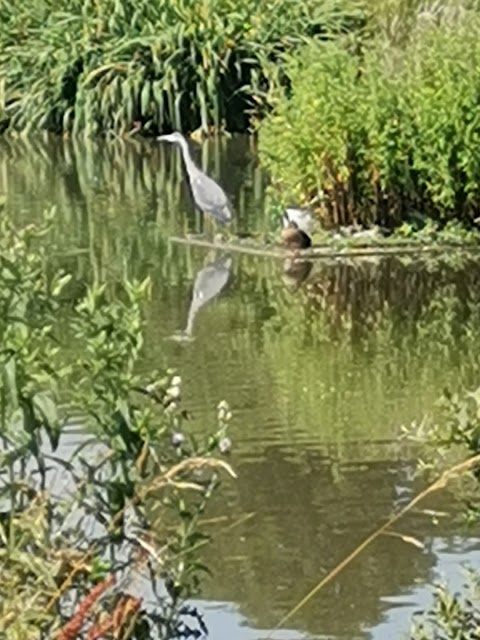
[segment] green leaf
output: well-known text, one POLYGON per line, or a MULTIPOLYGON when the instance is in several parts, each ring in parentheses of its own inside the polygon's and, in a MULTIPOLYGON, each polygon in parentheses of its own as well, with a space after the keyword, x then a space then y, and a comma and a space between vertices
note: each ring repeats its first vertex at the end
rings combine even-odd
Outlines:
POLYGON ((17 378, 16 369, 16 361, 14 355, 6 361, 4 368, 4 376, 6 384, 9 394, 11 402, 14 408, 17 408, 19 404, 18 399, 17 378))
POLYGON ((35 408, 40 414, 43 422, 53 427, 59 424, 59 420, 58 413, 56 404, 49 393, 45 392, 38 392, 33 398, 33 403, 35 408))
POLYGON ((55 450, 58 445, 60 434, 60 423, 56 404, 49 393, 45 392, 38 392, 33 398, 33 405, 35 409, 40 415, 41 421, 48 435, 52 449, 55 450))

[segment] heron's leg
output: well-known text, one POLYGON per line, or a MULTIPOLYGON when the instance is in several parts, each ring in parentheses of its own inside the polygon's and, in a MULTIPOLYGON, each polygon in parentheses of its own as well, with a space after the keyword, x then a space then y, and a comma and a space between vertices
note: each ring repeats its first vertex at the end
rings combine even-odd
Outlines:
POLYGON ((205 214, 205 236, 210 240, 215 243, 216 231, 216 222, 212 215, 208 214, 205 214), (208 227, 208 232, 207 230, 208 227))

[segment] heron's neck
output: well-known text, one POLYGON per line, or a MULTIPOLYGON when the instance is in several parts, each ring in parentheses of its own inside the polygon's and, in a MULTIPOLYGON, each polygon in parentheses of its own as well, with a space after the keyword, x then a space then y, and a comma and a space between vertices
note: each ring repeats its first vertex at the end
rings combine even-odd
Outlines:
POLYGON ((198 170, 192 158, 191 157, 187 141, 183 138, 177 142, 180 146, 184 162, 189 173, 192 172, 198 171, 198 170))

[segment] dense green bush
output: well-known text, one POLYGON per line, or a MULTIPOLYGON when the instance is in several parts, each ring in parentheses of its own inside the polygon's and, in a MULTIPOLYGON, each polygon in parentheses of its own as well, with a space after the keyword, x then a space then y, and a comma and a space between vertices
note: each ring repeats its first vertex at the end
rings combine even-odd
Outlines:
POLYGON ((287 58, 286 73, 292 83, 289 92, 279 91, 272 100, 273 111, 259 126, 260 153, 284 201, 312 201, 337 223, 377 221, 390 224, 400 221, 407 210, 420 209, 440 219, 460 216, 463 221, 470 221, 478 215, 480 202, 480 164, 478 152, 480 130, 480 14, 466 11, 453 19, 438 21, 420 17, 411 36, 400 46, 394 46, 387 38, 381 37, 354 49, 350 40, 308 44, 303 51, 287 58))
POLYGON ((114 637, 134 640, 198 637, 206 628, 195 608, 187 603, 199 589, 206 568, 199 561, 199 549, 210 539, 200 521, 224 471, 234 475, 228 464, 216 457, 232 416, 225 401, 218 405, 217 424, 208 439, 194 438, 186 426, 191 417, 183 404, 181 379, 170 370, 139 373, 144 333, 144 309, 150 287, 149 278, 141 282, 126 279, 92 284, 78 303, 73 303, 70 290, 71 274, 55 269, 51 260, 52 246, 42 245, 41 239, 51 232, 53 217, 49 215, 38 225, 19 226, 2 210, 0 241, 0 476, 0 637, 9 639, 48 638, 59 640, 114 637), (125 586, 135 572, 144 571, 153 595, 149 605, 125 586), (110 296, 107 284, 116 292, 110 296))
POLYGON ((264 69, 283 52, 290 51, 308 39, 347 29, 362 15, 356 9, 357 0, 306 1, 288 0, 183 0, 151 2, 147 0, 59 1, 53 6, 48 0, 0 3, 0 122, 15 129, 52 129, 57 131, 84 130, 88 133, 111 130, 122 133, 131 130, 138 121, 147 132, 172 127, 179 129, 226 125, 229 130, 244 130, 248 125, 248 109, 262 101, 268 86, 264 69))

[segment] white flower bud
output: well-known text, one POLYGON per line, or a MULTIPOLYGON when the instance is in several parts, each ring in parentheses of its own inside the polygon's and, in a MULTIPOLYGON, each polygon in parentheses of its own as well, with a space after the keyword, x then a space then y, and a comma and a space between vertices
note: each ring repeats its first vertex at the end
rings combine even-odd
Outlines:
POLYGON ((174 386, 174 387, 169 388, 167 394, 168 392, 169 397, 174 398, 179 398, 181 394, 180 388, 178 386, 174 386))

